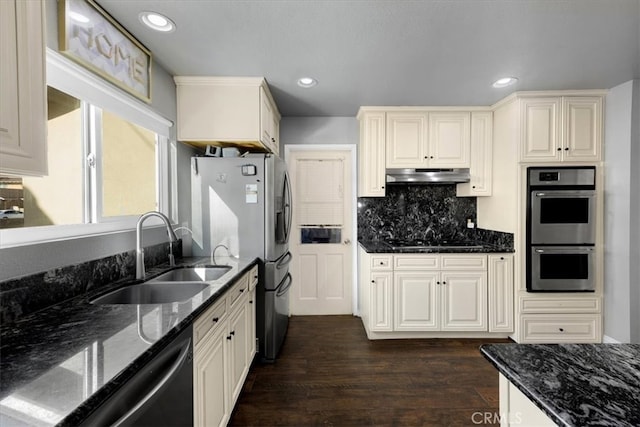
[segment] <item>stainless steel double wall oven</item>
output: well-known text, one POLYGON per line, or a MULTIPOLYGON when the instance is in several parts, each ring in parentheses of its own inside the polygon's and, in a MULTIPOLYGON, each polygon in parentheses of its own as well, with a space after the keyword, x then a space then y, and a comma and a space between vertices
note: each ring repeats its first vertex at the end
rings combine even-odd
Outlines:
POLYGON ((529 167, 527 172, 527 189, 528 193, 527 214, 527 292, 589 292, 595 290, 595 277, 594 266, 596 235, 596 169, 592 166, 587 167, 529 167))

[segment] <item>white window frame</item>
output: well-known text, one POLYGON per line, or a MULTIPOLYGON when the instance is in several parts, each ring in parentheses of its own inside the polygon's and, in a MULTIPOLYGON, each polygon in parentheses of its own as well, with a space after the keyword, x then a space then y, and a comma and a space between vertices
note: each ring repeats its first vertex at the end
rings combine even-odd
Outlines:
MULTIPOLYGON (((169 179, 170 155, 169 151, 172 122, 153 111, 149 106, 128 95, 51 49, 47 48, 46 56, 47 64, 47 84, 68 94, 99 108, 116 112, 125 119, 156 133, 157 139, 156 199, 159 211, 170 214, 169 179)), ((134 229, 139 216, 125 216, 109 218, 100 218, 96 212, 101 212, 96 204, 87 208, 91 200, 97 200, 96 195, 87 194, 87 189, 95 188, 95 185, 85 185, 85 190, 83 204, 85 224, 77 224, 30 227, 0 230, 0 249, 57 240, 62 240, 130 230, 134 229)), ((93 172, 85 173, 85 179, 96 179, 95 168, 93 172)), ((88 118, 90 112, 83 111, 83 121, 88 118)), ((169 218, 176 224, 176 218, 174 213, 169 218)), ((89 153, 82 153, 86 158, 89 153)), ((162 224, 158 219, 157 224, 162 224)))

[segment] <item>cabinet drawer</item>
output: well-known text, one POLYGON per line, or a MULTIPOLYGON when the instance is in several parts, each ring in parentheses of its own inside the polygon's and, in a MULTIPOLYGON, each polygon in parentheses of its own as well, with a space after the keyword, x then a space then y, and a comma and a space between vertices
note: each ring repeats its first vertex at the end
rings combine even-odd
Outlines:
POLYGON ((475 271, 487 269, 487 259, 486 255, 467 255, 449 254, 441 255, 441 270, 454 270, 458 271, 463 270, 471 270, 475 271))
POLYGON ((241 299, 242 296, 248 294, 249 279, 249 275, 245 274, 244 276, 237 281, 227 293, 227 299, 229 303, 229 309, 232 310, 235 306, 241 299))
POLYGON ((601 310, 600 298, 555 298, 520 298, 520 311, 523 313, 599 313, 601 310))
POLYGON ((251 291, 257 286, 258 282, 258 265, 255 265, 250 271, 248 274, 249 276, 249 291, 251 291))
POLYGON ((438 270, 440 267, 440 259, 439 255, 396 255, 394 258, 394 270, 409 270, 413 271, 418 270, 438 270))
POLYGON ((194 323, 193 330, 193 335, 194 345, 197 345, 207 334, 218 326, 222 324, 227 312, 226 298, 221 298, 212 306, 203 313, 198 318, 194 323))
POLYGON ((386 270, 392 270, 392 255, 371 255, 370 259, 371 261, 371 270, 377 270, 375 271, 386 270))
POLYGON ((577 343, 581 342, 590 343, 601 341, 601 316, 596 314, 592 315, 585 314, 581 315, 575 314, 569 314, 565 315, 525 315, 521 316, 522 343, 553 343, 570 342, 577 343))

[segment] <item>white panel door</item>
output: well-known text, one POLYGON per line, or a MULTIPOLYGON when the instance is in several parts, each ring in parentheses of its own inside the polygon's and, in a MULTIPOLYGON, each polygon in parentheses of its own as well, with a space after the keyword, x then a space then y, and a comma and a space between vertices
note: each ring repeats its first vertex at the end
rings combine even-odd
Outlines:
POLYGON ((290 250, 293 256, 291 270, 293 281, 290 305, 291 314, 304 315, 352 314, 352 256, 351 236, 352 232, 352 203, 351 152, 346 150, 309 151, 303 150, 291 150, 287 161, 290 173, 293 196, 293 221, 290 242, 290 250))

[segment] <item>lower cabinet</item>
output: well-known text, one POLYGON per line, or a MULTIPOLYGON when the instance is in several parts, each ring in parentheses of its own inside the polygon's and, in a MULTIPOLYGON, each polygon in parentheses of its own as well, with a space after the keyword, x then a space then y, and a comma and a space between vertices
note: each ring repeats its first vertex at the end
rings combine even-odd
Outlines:
MULTIPOLYGON (((401 333, 438 332, 495 332, 508 333, 513 331, 514 322, 513 297, 513 255, 459 254, 369 254, 360 249, 359 264, 361 295, 361 315, 370 339, 371 333, 386 332, 400 332, 390 337, 403 337, 401 333)), ((383 333, 375 336, 383 339, 383 333)))
POLYGON ((235 283, 230 290, 194 322, 194 426, 224 426, 228 423, 232 409, 241 391, 255 353, 255 287, 249 279, 251 273, 248 273, 235 283))

